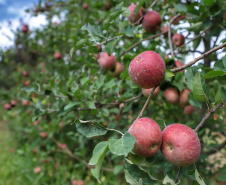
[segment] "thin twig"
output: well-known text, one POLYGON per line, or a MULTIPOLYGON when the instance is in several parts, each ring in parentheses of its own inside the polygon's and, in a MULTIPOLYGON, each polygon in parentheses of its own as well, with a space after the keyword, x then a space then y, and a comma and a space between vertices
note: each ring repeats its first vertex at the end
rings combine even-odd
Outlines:
POLYGON ((173 69, 170 70, 175 73, 176 72, 181 71, 187 68, 188 67, 192 66, 194 64, 198 61, 202 59, 212 53, 220 49, 221 49, 226 46, 226 43, 223 44, 208 51, 202 55, 196 58, 192 61, 188 63, 187 64, 177 68, 173 69))
POLYGON ((191 52, 194 53, 198 53, 202 54, 205 53, 197 50, 187 50, 185 51, 179 51, 174 53, 177 54, 181 53, 179 54, 183 53, 187 53, 191 52))
POLYGON ((218 150, 220 150, 226 146, 226 139, 225 141, 216 147, 211 149, 208 151, 204 152, 205 154, 210 155, 214 154, 215 153, 220 151, 218 150))
POLYGON ((142 118, 143 113, 145 110, 149 102, 151 97, 155 90, 159 85, 159 84, 155 86, 149 94, 149 95, 141 111, 136 120, 140 118, 141 116, 142 118))
POLYGON ((209 110, 208 114, 205 116, 195 129, 195 132, 198 132, 201 127, 202 127, 205 122, 210 116, 212 114, 221 107, 221 106, 225 104, 225 101, 222 102, 216 105, 213 109, 209 110))
POLYGON ((157 2, 159 0, 157 0, 153 1, 153 3, 146 9, 151 9, 157 2))
POLYGON ((172 22, 180 16, 180 14, 177 14, 175 17, 170 20, 168 27, 168 36, 169 44, 172 58, 173 57, 175 57, 175 56, 172 44, 171 31, 171 26, 172 22))
POLYGON ((110 39, 105 40, 104 42, 98 43, 96 44, 98 45, 102 45, 106 43, 119 38, 123 36, 121 35, 122 36, 117 36, 110 39))
POLYGON ((134 44, 121 54, 120 57, 122 56, 135 47, 143 42, 143 41, 152 39, 160 36, 166 33, 167 33, 168 29, 167 31, 159 33, 155 35, 153 35, 149 37, 145 38, 134 44))
POLYGON ((178 47, 179 51, 180 50, 186 45, 193 41, 199 37, 204 33, 210 29, 213 25, 211 25, 208 27, 199 34, 197 35, 193 38, 184 44, 178 47))
POLYGON ((217 25, 224 30, 226 30, 226 27, 225 29, 222 25, 218 24, 217 25))
POLYGON ((175 181, 175 183, 179 182, 180 180, 180 175, 182 170, 182 166, 180 166, 179 169, 177 177, 175 181))

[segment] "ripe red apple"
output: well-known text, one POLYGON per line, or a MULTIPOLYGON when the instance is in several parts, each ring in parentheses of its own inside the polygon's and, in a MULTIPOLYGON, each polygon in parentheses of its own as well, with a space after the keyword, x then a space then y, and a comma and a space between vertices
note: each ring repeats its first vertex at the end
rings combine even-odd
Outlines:
POLYGON ((22 74, 23 76, 27 77, 28 76, 28 72, 27 71, 23 71, 22 74))
POLYGON ((33 124, 35 126, 37 126, 39 122, 38 120, 35 120, 33 124))
POLYGON ((157 153, 157 152, 160 148, 162 140, 162 135, 161 130, 158 124, 153 120, 149 118, 144 117, 137 120, 129 127, 128 132, 135 137, 136 140, 135 143, 133 150, 134 153, 140 156, 147 157, 153 156, 153 155, 157 153))
POLYGON ((24 80, 24 85, 27 86, 28 86, 30 85, 30 81, 26 80, 25 82, 24 80))
POLYGON ((139 87, 147 89, 152 88, 160 83, 164 78, 166 68, 165 65, 164 61, 159 54, 152 51, 146 51, 136 56, 131 62, 129 66, 129 75, 132 81, 139 87))
MULTIPOLYGON (((153 88, 147 89, 142 88, 142 94, 146 97, 148 97, 153 88)), ((158 86, 155 90, 151 97, 152 98, 156 98, 160 91, 160 87, 158 86)))
POLYGON ((174 34, 172 39, 174 44, 176 44, 174 45, 178 47, 184 44, 185 40, 184 36, 181 34, 174 34))
POLYGON ((167 89, 166 89, 164 94, 166 99, 169 103, 174 104, 178 103, 179 99, 179 95, 178 91, 174 88, 169 88, 167 89))
POLYGON ((84 185, 84 181, 83 180, 77 181, 79 180, 72 180, 71 185, 84 185))
POLYGON ((62 56, 60 52, 57 52, 54 54, 54 58, 59 60, 59 58, 60 60, 62 56))
MULTIPOLYGON (((180 67, 184 65, 180 60, 176 60, 178 61, 175 61, 176 68, 180 67)), ((180 72, 184 72, 184 70, 176 72, 175 73, 175 74, 180 72)), ((173 68, 175 68, 174 66, 173 68)))
POLYGON ((200 155, 201 149, 201 147, 199 139, 197 135, 194 130, 187 126, 182 124, 176 123, 175 123, 168 126, 163 130, 162 135, 162 142, 161 151, 165 159, 172 164, 176 165, 177 166, 187 166, 195 163, 198 159, 200 155))
MULTIPOLYGON (((180 24, 179 23, 179 21, 185 19, 185 17, 186 16, 182 15, 180 16, 172 22, 174 25, 180 24)), ((173 19, 176 15, 171 18, 173 19)))
POLYGON ((141 17, 145 15, 146 11, 143 7, 140 8, 137 14, 134 13, 135 7, 138 6, 132 3, 128 8, 129 9, 131 13, 129 17, 128 18, 129 22, 135 25, 137 25, 141 24, 142 20, 142 19, 141 17))
POLYGON ((165 33, 164 33, 164 37, 167 37, 168 35, 168 27, 167 26, 163 26, 161 31, 164 32, 167 32, 165 33))
POLYGON ((142 26, 144 30, 150 33, 154 33, 160 30, 161 26, 162 20, 158 12, 154 11, 148 11, 144 16, 142 23, 142 26))
POLYGON ((180 96, 179 101, 180 105, 184 106, 189 104, 188 101, 188 93, 192 91, 191 90, 187 88, 183 89, 180 93, 180 96))
POLYGON ((15 107, 17 103, 15 100, 11 100, 10 103, 12 107, 15 107))
POLYGON ((116 62, 115 69, 114 67, 113 71, 110 71, 111 75, 115 77, 119 77, 122 71, 123 73, 124 69, 124 65, 122 63, 118 62, 116 62))
POLYGON ((84 3, 86 4, 83 4, 83 9, 86 10, 88 9, 88 4, 84 3))
POLYGON ((4 108, 7 110, 11 110, 12 107, 11 104, 7 103, 5 105, 4 103, 4 108))
POLYGON ((111 70, 115 67, 116 63, 116 59, 114 55, 113 57, 112 53, 110 57, 107 53, 108 52, 104 52, 100 54, 98 61, 101 68, 105 70, 111 70))
POLYGON ((194 107, 192 105, 188 105, 184 107, 184 113, 188 115, 189 115, 193 114, 194 110, 194 107))
POLYGON ((41 172, 42 170, 42 169, 39 165, 37 168, 36 166, 33 170, 34 173, 37 174, 41 172))
POLYGON ((24 24, 21 29, 22 32, 24 33, 28 33, 29 29, 27 24, 24 24))
POLYGON ((27 100, 22 100, 22 105, 27 106, 29 105, 29 101, 27 100))
POLYGON ((42 139, 46 139, 48 135, 47 134, 46 132, 40 132, 40 135, 42 139))

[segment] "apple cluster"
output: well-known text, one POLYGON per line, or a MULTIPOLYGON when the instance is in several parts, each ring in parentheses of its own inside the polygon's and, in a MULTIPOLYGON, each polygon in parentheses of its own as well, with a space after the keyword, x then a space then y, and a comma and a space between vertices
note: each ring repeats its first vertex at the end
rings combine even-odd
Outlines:
MULTIPOLYGON (((144 157, 150 157, 156 154, 159 149, 161 150, 162 154, 167 161, 177 166, 185 166, 190 165, 196 162, 200 155, 201 148, 199 139, 197 135, 194 130, 187 126, 182 124, 176 123, 170 125, 165 128, 162 132, 158 124, 153 120, 149 118, 144 117, 138 119, 129 127, 128 132, 135 137, 135 142, 133 152, 138 155, 144 157)), ((154 87, 158 86, 159 87, 154 91, 153 95, 157 96, 160 90, 159 85, 164 77, 166 68, 163 60, 159 54, 152 51, 145 51, 134 58, 131 62, 129 66, 129 75, 132 81, 138 86, 142 88, 142 93, 147 97, 154 87)), ((181 106, 185 106, 185 112, 190 114, 190 108, 186 106, 188 103, 188 94, 190 90, 186 88, 180 92, 180 96, 176 88, 168 88, 165 92, 165 97, 168 102, 172 104, 175 104, 179 102, 181 106)), ((181 65, 180 61, 178 65, 181 65)))

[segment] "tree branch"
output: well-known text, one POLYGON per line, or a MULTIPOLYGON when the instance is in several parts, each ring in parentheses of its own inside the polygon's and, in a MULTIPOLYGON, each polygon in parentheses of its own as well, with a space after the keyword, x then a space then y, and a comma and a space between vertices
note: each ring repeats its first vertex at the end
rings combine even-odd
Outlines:
POLYGON ((179 169, 175 182, 176 184, 179 180, 180 182, 180 175, 182 170, 182 166, 180 166, 179 169))
POLYGON ((209 110, 208 114, 206 115, 195 129, 195 132, 198 132, 201 127, 202 127, 205 122, 210 116, 212 114, 217 110, 223 105, 225 104, 225 101, 222 102, 216 105, 213 109, 209 110))
POLYGON ((171 26, 172 22, 180 16, 180 14, 177 14, 174 18, 170 20, 168 27, 168 36, 169 44, 172 58, 173 57, 175 57, 175 56, 172 44, 171 31, 171 26))
POLYGON ((149 37, 145 38, 134 44, 126 50, 119 56, 121 57, 122 56, 135 47, 143 42, 143 41, 152 39, 162 35, 166 33, 167 33, 168 29, 167 31, 159 33, 155 35, 153 35, 149 37))
POLYGON ((105 40, 104 42, 98 43, 96 44, 98 45, 102 45, 106 43, 119 38, 123 36, 121 35, 122 36, 117 36, 110 39, 105 40))
POLYGON ((188 67, 192 66, 194 64, 198 61, 202 59, 212 53, 220 49, 221 49, 226 46, 226 43, 223 44, 208 51, 202 55, 196 58, 192 61, 188 63, 187 64, 177 68, 173 69, 170 70, 175 73, 176 72, 181 71, 187 68, 188 67))
POLYGON ((217 152, 226 146, 226 139, 225 141, 216 147, 211 149, 211 150, 204 152, 205 154, 210 155, 211 155, 217 152))
POLYGON ((157 2, 159 0, 157 0, 153 1, 153 3, 146 9, 151 9, 157 2))
POLYGON ((159 85, 159 84, 155 86, 150 93, 141 111, 136 120, 140 118, 141 116, 142 118, 143 113, 145 110, 149 102, 151 97, 155 90, 159 85))

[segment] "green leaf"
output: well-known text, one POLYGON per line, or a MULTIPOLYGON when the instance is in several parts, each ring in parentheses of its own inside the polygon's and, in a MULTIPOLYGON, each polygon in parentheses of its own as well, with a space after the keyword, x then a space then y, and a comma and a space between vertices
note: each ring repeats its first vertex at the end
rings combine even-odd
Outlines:
POLYGON ((136 14, 137 14, 139 10, 143 5, 145 1, 146 0, 141 0, 143 1, 140 1, 138 5, 135 7, 134 12, 136 14))
POLYGON ((226 55, 225 55, 222 60, 222 62, 225 68, 226 68, 226 55))
POLYGON ((95 103, 92 101, 88 101, 88 103, 87 103, 89 108, 92 109, 96 109, 95 103))
POLYGON ((70 57, 72 58, 75 51, 75 47, 72 47, 70 51, 70 57))
POLYGON ((193 49, 196 50, 196 49, 199 45, 202 39, 200 38, 202 37, 199 37, 193 41, 193 49))
POLYGON ((133 178, 129 173, 127 170, 124 170, 126 182, 127 182, 132 185, 140 185, 140 183, 133 178))
POLYGON ((108 143, 107 141, 103 141, 103 142, 98 143, 95 148, 94 148, 92 157, 89 162, 89 165, 94 166, 95 166, 95 168, 91 170, 92 175, 96 178, 99 183, 100 183, 99 176, 100 178, 100 169, 105 156, 106 156, 107 151, 109 150, 108 147, 108 143))
POLYGON ((198 32, 203 29, 203 22, 198 22, 194 24, 193 25, 186 28, 189 32, 190 31, 198 32))
POLYGON ((86 38, 84 39, 79 40, 76 44, 78 46, 84 47, 88 45, 91 45, 91 43, 89 39, 86 38))
POLYGON ((185 80, 187 86, 189 89, 193 89, 193 85, 194 77, 195 74, 198 70, 195 68, 192 67, 188 68, 185 74, 185 78, 186 82, 185 80))
POLYGON ((102 32, 101 31, 100 26, 95 25, 91 25, 89 22, 87 25, 82 26, 81 30, 87 30, 89 32, 90 36, 95 35, 97 35, 102 36, 102 32))
POLYGON ((125 26, 123 32, 126 36, 131 37, 135 36, 134 35, 134 30, 132 26, 128 25, 129 26, 125 26))
POLYGON ((226 175, 225 177, 226 171, 226 165, 223 165, 225 166, 218 171, 218 175, 217 179, 220 181, 226 182, 226 175))
POLYGON ((135 143, 135 139, 133 135, 130 135, 127 131, 121 139, 110 139, 109 142, 109 148, 111 152, 112 153, 116 155, 122 155, 127 156, 129 152, 131 152, 133 148, 135 143))
POLYGON ((95 121, 85 121, 78 119, 76 121, 75 119, 75 124, 77 121, 76 127, 79 132, 83 135, 89 138, 92 137, 96 136, 105 135, 107 133, 107 129, 103 126, 97 122, 95 121), (78 122, 79 120, 79 124, 78 122))
POLYGON ((193 94, 189 92, 188 95, 188 100, 189 104, 195 107, 199 107, 198 108, 202 109, 202 103, 194 99, 195 98, 191 95, 193 94))
POLYGON ((129 17, 131 14, 130 10, 128 8, 124 7, 122 7, 123 13, 122 11, 122 16, 125 17, 129 17))
POLYGON ((217 92, 215 98, 215 104, 217 104, 221 102, 221 96, 222 98, 221 93, 221 87, 220 87, 217 92))
POLYGON ((211 71, 207 73, 203 76, 203 79, 209 79, 214 77, 226 75, 226 72, 220 71, 211 71))
POLYGON ((156 120, 156 121, 160 127, 162 131, 163 131, 166 126, 165 121, 161 119, 160 120, 156 120))
POLYGON ((81 103, 79 102, 72 102, 70 103, 64 107, 64 110, 66 110, 70 109, 79 104, 81 103))
POLYGON ((105 48, 105 51, 108 53, 109 57, 114 50, 114 48, 118 40, 119 39, 115 39, 111 41, 107 43, 107 44, 105 48))
POLYGON ((222 71, 226 72, 226 68, 223 63, 224 62, 218 61, 216 63, 215 61, 214 67, 214 71, 222 71))
POLYGON ((171 179, 167 176, 169 175, 166 175, 163 181, 163 185, 164 184, 170 183, 172 185, 176 185, 174 181, 174 180, 171 179))
POLYGON ((169 78, 175 76, 175 74, 169 70, 166 70, 165 75, 164 79, 165 78, 169 78))
POLYGON ((185 5, 181 4, 176 4, 175 9, 177 12, 187 12, 187 7, 185 5))
POLYGON ((194 78, 193 87, 193 95, 194 99, 198 100, 196 101, 204 102, 206 101, 206 97, 201 83, 201 79, 200 72, 197 72, 194 78))
POLYGON ((197 182, 201 185, 206 185, 204 181, 200 175, 199 174, 196 168, 195 173, 195 178, 197 182))
POLYGON ((216 2, 213 0, 203 0, 203 3, 206 5, 211 6, 216 2))

